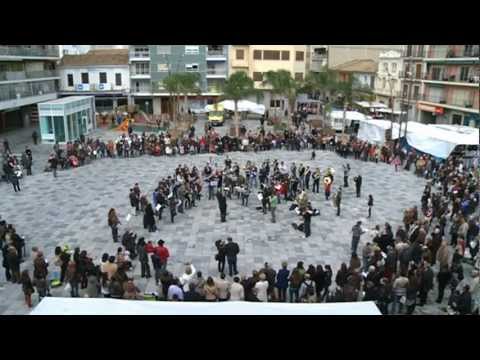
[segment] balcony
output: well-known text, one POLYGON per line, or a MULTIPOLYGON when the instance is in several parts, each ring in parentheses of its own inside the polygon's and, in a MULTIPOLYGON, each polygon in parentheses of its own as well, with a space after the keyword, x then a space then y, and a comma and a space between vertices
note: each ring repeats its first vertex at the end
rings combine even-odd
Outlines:
POLYGON ((473 57, 477 58, 480 57, 480 46, 476 45, 475 46, 467 48, 466 46, 464 49, 463 56, 466 57, 473 57))
POLYGON ((28 105, 40 101, 44 101, 55 98, 57 90, 55 85, 55 81, 45 81, 43 82, 6 84, 0 86, 0 109, 11 107, 28 105), (1 104, 3 102, 10 102, 10 104, 1 104))
POLYGON ((226 72, 228 71, 225 69, 215 69, 209 68, 208 70, 207 68, 206 77, 209 78, 226 78, 227 76, 226 72))
POLYGON ((134 51, 130 51, 129 56, 130 60, 133 61, 150 61, 150 52, 148 51, 138 51, 132 50, 134 51))
POLYGON ((54 45, 46 45, 42 46, 40 45, 26 46, 18 45, 6 46, 2 45, 4 46, 0 46, 0 57, 35 57, 58 58, 60 55, 58 46, 54 45))
POLYGON ((447 100, 446 96, 436 96, 425 94, 422 98, 423 101, 443 105, 444 107, 451 108, 472 109, 474 112, 473 105, 474 104, 473 95, 471 98, 459 97, 454 96, 447 100))
POLYGON ((416 81, 419 81, 425 78, 424 72, 415 73, 415 72, 408 74, 408 71, 403 70, 398 72, 398 77, 401 79, 416 81))
MULTIPOLYGON (((75 84, 74 89, 74 91, 79 92, 105 92, 114 91, 115 87, 113 83, 102 83, 100 84, 75 84)), ((119 91, 121 90, 116 90, 119 91)))
POLYGON ((480 76, 470 76, 466 78, 462 78, 456 74, 448 74, 444 72, 434 73, 430 72, 424 77, 425 83, 437 83, 441 84, 442 83, 450 85, 462 86, 473 87, 477 87, 480 82, 480 76))
POLYGON ((8 81, 27 80, 32 79, 53 78, 57 78, 59 77, 58 73, 54 70, 45 70, 41 71, 28 72, 22 71, 8 71, 0 73, 0 81, 8 81))
POLYGON ((151 85, 143 85, 139 86, 132 86, 131 89, 132 93, 137 95, 142 94, 152 94, 152 92, 158 92, 162 90, 159 86, 155 86, 153 89, 151 85))
POLYGON ((425 51, 424 47, 420 48, 417 48, 416 46, 407 46, 407 48, 402 51, 402 57, 407 57, 407 58, 411 57, 416 58, 421 58, 425 57, 425 51))
POLYGON ((133 79, 148 79, 152 76, 151 75, 149 71, 139 71, 131 70, 130 77, 133 79))
POLYGON ((226 61, 227 57, 227 51, 225 48, 221 49, 215 48, 208 48, 207 51, 206 61, 226 61))

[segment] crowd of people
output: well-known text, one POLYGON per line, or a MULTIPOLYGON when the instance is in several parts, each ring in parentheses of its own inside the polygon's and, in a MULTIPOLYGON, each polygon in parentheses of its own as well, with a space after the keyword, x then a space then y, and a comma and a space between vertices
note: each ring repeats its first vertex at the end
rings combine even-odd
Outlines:
MULTIPOLYGON (((374 301, 383 314, 412 314, 416 307, 429 303, 429 296, 436 287, 437 303, 444 302, 445 290, 449 288, 448 311, 460 314, 477 313, 480 302, 479 211, 480 189, 478 164, 466 167, 461 157, 453 155, 444 161, 400 147, 376 146, 354 138, 341 142, 322 137, 313 129, 308 135, 301 127, 294 131, 287 131, 279 135, 243 131, 243 139, 220 137, 210 128, 198 143, 192 130, 180 144, 165 144, 165 138, 156 137, 153 148, 145 142, 145 137, 132 134, 122 136, 123 145, 114 147, 116 154, 106 151, 106 156, 137 156, 159 147, 158 155, 196 152, 221 152, 239 150, 266 150, 281 148, 292 150, 311 149, 314 160, 318 149, 338 152, 341 157, 364 161, 385 162, 409 171, 414 164, 416 175, 427 179, 420 210, 416 206, 405 210, 403 224, 394 231, 389 223, 365 230, 359 220, 352 228, 352 245, 349 263, 343 263, 335 274, 329 265, 297 263, 293 269, 283 262, 277 272, 268 262, 260 269, 253 270, 251 276, 238 275, 236 257, 240 250, 231 238, 215 242, 219 276, 205 278, 192 264, 187 263, 183 274, 177 278, 167 268, 169 253, 162 239, 155 245, 127 230, 122 238, 122 245, 114 255, 103 254, 101 264, 95 264, 89 254, 76 248, 72 254, 68 248, 56 248, 54 265, 59 270, 48 277, 48 263, 41 252, 35 249, 33 279, 12 260, 19 251, 13 243, 11 230, 5 231, 2 240, 4 267, 16 275, 9 278, 22 284, 27 304, 31 307, 31 295, 35 287, 40 297, 49 295, 49 286, 67 283, 72 296, 79 296, 79 285, 88 296, 133 299, 150 299, 152 294, 141 294, 129 273, 137 256, 141 266, 142 277, 151 277, 150 263, 159 289, 152 296, 156 299, 179 301, 215 301, 236 300, 257 301, 326 302, 374 301), (357 253, 363 235, 369 238, 357 253), (224 272, 226 259, 229 266, 229 280, 224 272), (466 265, 473 270, 465 276, 466 265), (165 149, 170 145, 172 149, 170 153, 165 149)), ((282 161, 266 161, 258 166, 250 161, 241 167, 227 156, 224 169, 209 161, 203 170, 179 166, 173 175, 161 180, 153 193, 151 203, 136 183, 128 197, 135 214, 144 213, 144 227, 154 232, 156 228, 155 215, 161 220, 163 208, 169 208, 172 222, 176 213, 195 206, 195 201, 200 200, 203 183, 207 187, 209 201, 217 197, 222 221, 226 221, 226 199, 236 197, 247 207, 250 193, 255 190, 262 205, 258 210, 271 213, 271 221, 275 223, 275 209, 281 201, 294 201, 290 209, 303 217, 303 224, 293 226, 310 236, 310 217, 320 213, 310 205, 307 194, 312 181, 312 191, 318 193, 321 179, 328 201, 334 179, 334 171, 315 169, 292 163, 289 169, 282 161)), ((112 208, 107 217, 114 241, 118 242, 119 219, 112 208)), ((361 197, 361 177, 354 177, 357 197, 361 197)), ((336 192, 333 199, 340 215, 341 190, 336 192)), ((344 169, 344 187, 348 186, 349 166, 344 169)), ((373 196, 368 196, 369 217, 373 206, 373 196)))

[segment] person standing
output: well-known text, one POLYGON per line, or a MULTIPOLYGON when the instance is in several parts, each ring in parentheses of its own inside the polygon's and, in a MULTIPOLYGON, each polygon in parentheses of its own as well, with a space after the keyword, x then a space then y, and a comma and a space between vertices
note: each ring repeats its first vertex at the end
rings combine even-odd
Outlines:
POLYGON ((144 223, 148 229, 149 232, 156 232, 155 216, 151 203, 148 203, 145 209, 144 218, 144 223))
POLYGON ((304 224, 304 228, 305 238, 307 238, 311 236, 311 218, 313 214, 309 206, 306 208, 305 208, 302 214, 304 221, 303 226, 304 224))
POLYGON ((220 239, 215 242, 215 245, 217 249, 217 253, 215 256, 215 260, 217 260, 217 265, 219 273, 224 273, 226 253, 225 244, 226 243, 222 240, 220 239))
POLYGON ((287 294, 288 284, 290 272, 287 268, 288 265, 286 261, 282 262, 282 269, 279 270, 276 277, 276 283, 275 285, 278 291, 278 297, 280 302, 287 302, 287 294))
POLYGON ((368 216, 367 218, 371 219, 371 213, 374 202, 373 196, 370 194, 368 197, 368 204, 367 202, 368 208, 368 216))
POLYGON ((349 173, 351 169, 349 164, 345 165, 347 166, 343 165, 344 175, 344 187, 347 188, 348 186, 348 181, 349 173))
POLYGON ((229 276, 231 277, 238 274, 237 267, 237 256, 240 251, 238 244, 234 242, 233 243, 233 238, 229 237, 227 239, 227 243, 225 247, 225 251, 227 259, 229 270, 229 276))
POLYGON ((121 224, 116 214, 116 212, 114 208, 109 209, 108 218, 108 226, 110 226, 112 231, 112 234, 113 242, 118 242, 118 225, 121 224))
POLYGON ((132 208, 136 209, 135 210, 135 216, 137 216, 139 211, 139 202, 140 202, 139 198, 133 188, 129 190, 131 191, 130 192, 129 197, 132 208))
POLYGON ((240 282, 240 278, 236 275, 233 280, 233 282, 230 287, 230 296, 229 300, 232 301, 242 301, 246 298, 245 297, 244 289, 240 282))
POLYGON ((3 149, 5 154, 7 154, 11 153, 11 151, 8 140, 6 138, 3 143, 3 149))
POLYGON ((276 214, 276 208, 278 203, 278 199, 276 195, 275 194, 271 194, 269 199, 270 203, 271 221, 273 223, 277 222, 276 221, 275 212, 276 214))
POLYGON ((11 175, 10 173, 10 181, 12 184, 15 192, 19 192, 21 191, 20 189, 18 176, 17 176, 14 171, 11 175))
POLYGON ((147 279, 151 277, 151 273, 149 263, 149 259, 148 254, 145 247, 146 246, 144 237, 140 237, 138 241, 137 246, 138 259, 139 259, 141 266, 141 277, 143 278, 147 278, 147 279))
POLYGON ((50 170, 51 168, 54 177, 56 178, 57 176, 57 174, 58 160, 55 153, 51 153, 51 154, 48 161, 50 165, 50 170))
POLYGON ((28 270, 24 269, 26 270, 23 270, 21 275, 20 282, 22 286, 22 290, 24 294, 25 300, 26 305, 30 308, 32 307, 32 301, 31 297, 35 290, 34 289, 31 278, 30 278, 28 270))
POLYGON ((158 256, 160 261, 161 267, 162 270, 165 271, 167 266, 168 259, 170 256, 168 248, 164 246, 165 241, 164 243, 163 239, 158 241, 158 246, 155 250, 155 252, 158 256))
POLYGON ((304 180, 305 184, 305 187, 308 191, 309 189, 310 180, 312 173, 312 172, 309 166, 307 166, 305 172, 304 180))
POLYGON ((339 188, 338 192, 336 193, 335 200, 335 204, 337 208, 337 216, 340 216, 341 209, 342 193, 342 188, 339 188))
POLYGON ((420 276, 419 297, 420 301, 419 306, 423 306, 427 303, 428 293, 434 288, 434 274, 432 269, 430 265, 426 262, 424 262, 423 270, 421 268, 420 276))
POLYGON ((227 301, 229 300, 230 292, 230 283, 224 278, 226 277, 224 273, 220 273, 220 278, 215 281, 216 288, 217 286, 218 296, 218 300, 221 301, 227 301))
POLYGON ((259 277, 259 281, 257 281, 254 287, 254 293, 257 298, 260 302, 268 302, 268 295, 267 291, 269 286, 265 273, 260 273, 259 277))
POLYGON ((352 255, 356 255, 357 254, 357 250, 360 240, 361 235, 365 233, 365 230, 361 228, 362 223, 361 221, 357 221, 356 225, 353 226, 351 231, 352 233, 352 242, 351 247, 352 255))
POLYGON ((312 189, 313 193, 319 193, 319 186, 321 175, 321 173, 320 168, 317 168, 313 174, 312 176, 313 180, 313 185, 312 189))
POLYGON ((328 201, 330 197, 332 185, 332 182, 331 177, 326 176, 325 178, 324 176, 324 189, 325 197, 326 201, 328 201))
POLYGON ((360 174, 354 178, 355 185, 356 189, 356 196, 358 199, 361 195, 361 194, 362 176, 360 174))
POLYGON ((219 207, 221 218, 221 222, 226 222, 227 203, 226 198, 222 191, 218 189, 216 197, 217 195, 217 198, 219 207))
POLYGON ((32 134, 32 137, 34 145, 37 145, 38 139, 38 134, 35 129, 32 134))
POLYGON ((444 291, 450 281, 452 277, 452 273, 447 263, 447 265, 440 264, 440 269, 437 275, 438 287, 438 296, 436 300, 436 301, 439 305, 443 300, 444 295, 444 291))

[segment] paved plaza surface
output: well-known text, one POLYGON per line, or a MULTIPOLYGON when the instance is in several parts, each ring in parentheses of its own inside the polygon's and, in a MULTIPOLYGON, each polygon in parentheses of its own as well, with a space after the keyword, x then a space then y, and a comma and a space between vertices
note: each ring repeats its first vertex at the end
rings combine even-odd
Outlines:
MULTIPOLYGON (((328 167, 336 168, 334 190, 343 183, 342 164, 350 163, 351 168, 350 187, 343 190, 342 215, 338 217, 331 201, 326 201, 322 189, 319 194, 307 193, 314 207, 320 210, 321 216, 312 218, 312 236, 305 239, 302 233, 294 230, 290 223, 299 222, 300 217, 288 209, 291 203, 282 202, 277 209, 277 223, 270 223, 270 213, 265 214, 255 208, 260 205, 255 192, 251 194, 248 207, 241 207, 241 200, 228 200, 227 222, 221 224, 217 201, 204 196, 197 206, 176 217, 172 225, 167 211, 156 232, 151 234, 143 228, 142 216, 133 217, 128 223, 125 216, 132 212, 128 196, 129 190, 136 181, 149 198, 160 178, 171 175, 179 164, 196 165, 201 171, 210 157, 223 166, 225 155, 219 156, 208 154, 162 157, 145 156, 136 158, 101 159, 83 167, 58 172, 58 177, 54 179, 51 173, 37 172, 21 181, 22 192, 14 193, 10 184, 2 183, 0 187, 1 216, 16 226, 18 233, 26 238, 29 255, 31 246, 38 246, 51 262, 55 246, 68 244, 72 248, 79 246, 98 262, 103 253, 115 254, 119 244, 113 244, 110 229, 107 225, 107 211, 115 207, 122 223, 119 230, 120 236, 127 228, 148 240, 157 241, 162 238, 171 252, 168 269, 178 276, 182 274, 185 262, 190 262, 206 276, 211 275, 218 276, 214 241, 231 236, 239 245, 238 267, 241 275, 250 274, 253 269, 259 269, 268 261, 276 270, 285 259, 291 268, 300 260, 306 264, 330 264, 335 273, 342 262, 348 263, 350 255, 351 229, 357 220, 362 220, 365 227, 372 229, 374 225, 389 222, 395 231, 401 223, 404 209, 418 203, 426 181, 404 171, 395 172, 393 166, 344 159, 332 152, 318 151, 315 162, 310 160, 310 151, 296 152, 277 150, 257 153, 228 153, 231 159, 243 166, 248 159, 259 165, 265 159, 277 159, 290 165, 293 161, 324 170, 328 167), (362 198, 356 198, 352 178, 360 173, 363 177, 362 198), (372 219, 367 219, 367 194, 372 194, 375 200, 372 219)), ((5 282, 3 268, 0 275, 0 314, 28 314, 20 286, 5 282)), ((141 291, 156 291, 154 279, 141 279, 139 261, 134 261, 133 277, 141 291)), ((39 145, 34 155, 44 166, 50 145, 39 145)), ((54 296, 70 296, 61 288, 51 290, 54 296)), ((362 238, 359 249, 372 237, 367 233, 362 238)), ((111 131, 98 133, 104 137, 119 135, 111 131)), ((28 257, 22 268, 33 268, 28 257)), ((434 305, 421 310, 435 312, 434 305)), ((34 294, 34 307, 38 300, 34 294)))

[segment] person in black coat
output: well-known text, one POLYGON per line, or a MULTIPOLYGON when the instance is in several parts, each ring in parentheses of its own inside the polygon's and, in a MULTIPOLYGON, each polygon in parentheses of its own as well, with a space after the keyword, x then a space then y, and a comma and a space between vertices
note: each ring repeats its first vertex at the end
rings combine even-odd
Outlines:
POLYGON ((356 195, 358 199, 361 195, 361 193, 362 177, 360 174, 354 178, 355 185, 356 189, 356 195))
POLYGON ((226 255, 229 268, 229 276, 233 276, 232 274, 238 275, 237 266, 237 256, 240 250, 238 244, 234 242, 233 241, 231 237, 228 237, 227 240, 228 241, 225 247, 225 253, 226 255))
POLYGON ((225 264, 226 252, 225 245, 224 241, 220 239, 215 242, 215 245, 217 249, 217 253, 215 257, 217 261, 218 269, 219 273, 223 273, 224 272, 225 264))
POLYGON ((222 191, 218 189, 217 194, 217 198, 219 206, 219 208, 221 216, 221 222, 226 222, 227 203, 226 198, 222 191))
POLYGON ((145 210, 144 219, 144 224, 147 229, 148 227, 149 232, 154 232, 156 231, 156 227, 154 213, 151 203, 148 203, 145 210))
POLYGON ((137 250, 138 256, 141 266, 141 277, 144 278, 146 277, 147 279, 151 277, 148 254, 145 248, 145 241, 144 237, 141 237, 138 242, 137 246, 137 250))
POLYGON ((8 253, 8 246, 6 243, 2 248, 2 266, 4 267, 5 271, 5 276, 7 281, 9 281, 11 280, 11 276, 9 263, 7 259, 8 253))

